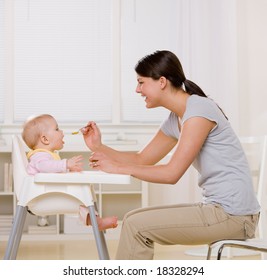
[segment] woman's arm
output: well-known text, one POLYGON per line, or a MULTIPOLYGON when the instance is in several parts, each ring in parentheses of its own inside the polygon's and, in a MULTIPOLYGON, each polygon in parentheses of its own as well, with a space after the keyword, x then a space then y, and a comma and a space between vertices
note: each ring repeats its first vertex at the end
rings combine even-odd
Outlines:
MULTIPOLYGON (((130 162, 122 164, 115 159, 111 160, 102 153, 96 153, 91 157, 90 161, 98 161, 95 167, 95 169, 113 173, 128 174, 145 181, 156 183, 175 184, 180 179, 199 153, 211 129, 215 126, 215 123, 204 118, 200 117, 195 117, 187 120, 182 127, 179 141, 175 151, 169 162, 167 164, 153 165, 149 165, 137 164, 130 162)), ((158 147, 153 147, 156 149, 160 148, 165 150, 162 144, 158 147)), ((144 149, 150 151, 151 146, 149 146, 144 149)), ((155 144, 161 138, 156 137, 155 144)), ((157 155, 161 155, 161 152, 157 151, 157 155)), ((152 163, 153 156, 150 161, 152 163)))
POLYGON ((130 152, 118 151, 107 146, 101 143, 101 134, 99 129, 96 124, 91 122, 89 127, 87 130, 83 132, 85 143, 93 152, 94 157, 96 153, 105 155, 108 158, 116 161, 122 163, 126 163, 146 165, 152 165, 156 163, 160 160, 167 154, 171 151, 177 142, 177 140, 173 138, 166 136, 163 132, 159 130, 153 138, 145 147, 145 148, 138 152, 130 152))

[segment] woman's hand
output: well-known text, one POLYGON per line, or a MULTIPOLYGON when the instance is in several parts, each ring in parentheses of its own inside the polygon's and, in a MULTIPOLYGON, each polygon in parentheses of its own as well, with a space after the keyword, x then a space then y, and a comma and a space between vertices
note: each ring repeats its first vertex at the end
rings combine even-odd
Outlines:
POLYGON ((97 170, 101 170, 108 173, 113 173, 118 174, 119 172, 119 162, 115 161, 111 159, 103 153, 101 152, 94 152, 89 159, 89 164, 92 169, 97 170))
POLYGON ((84 140, 88 148, 92 151, 96 151, 100 147, 102 146, 101 137, 101 133, 98 127, 95 122, 88 122, 88 123, 85 127, 81 129, 82 135, 83 133, 84 140))

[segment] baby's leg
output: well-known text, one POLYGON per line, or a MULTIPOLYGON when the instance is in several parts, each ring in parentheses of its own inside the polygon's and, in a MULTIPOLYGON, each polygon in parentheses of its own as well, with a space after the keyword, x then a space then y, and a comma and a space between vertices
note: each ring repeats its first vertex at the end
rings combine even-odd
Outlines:
MULTIPOLYGON (((97 221, 99 229, 100 230, 105 230, 109 228, 116 228, 118 224, 117 223, 117 217, 113 216, 109 217, 101 218, 97 216, 97 221)), ((86 225, 91 225, 90 215, 88 210, 87 207, 81 205, 79 210, 80 216, 81 221, 86 225)))

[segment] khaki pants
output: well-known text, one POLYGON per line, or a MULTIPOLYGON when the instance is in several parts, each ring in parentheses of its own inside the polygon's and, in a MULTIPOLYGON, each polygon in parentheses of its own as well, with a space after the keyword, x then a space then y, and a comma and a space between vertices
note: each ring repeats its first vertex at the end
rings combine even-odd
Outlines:
POLYGON ((258 222, 259 214, 242 216, 235 216, 227 214, 220 205, 197 203, 199 204, 185 204, 143 208, 131 211, 125 215, 122 228, 116 259, 138 259, 142 260, 149 259, 153 259, 154 253, 154 242, 164 245, 172 245, 176 244, 185 245, 191 245, 208 244, 216 240, 225 239, 245 239, 254 237, 258 222))

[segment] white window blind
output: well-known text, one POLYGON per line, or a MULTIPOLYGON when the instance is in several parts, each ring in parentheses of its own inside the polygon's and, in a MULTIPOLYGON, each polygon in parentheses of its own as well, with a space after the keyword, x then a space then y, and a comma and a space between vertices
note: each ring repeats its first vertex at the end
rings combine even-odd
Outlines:
POLYGON ((122 104, 122 117, 123 121, 145 122, 153 122, 158 123, 165 119, 169 112, 166 109, 158 108, 148 110, 145 106, 145 101, 135 91, 137 83, 134 68, 138 60, 144 56, 158 50, 171 50, 177 54, 179 47, 179 26, 178 22, 179 16, 179 8, 178 10, 179 1, 173 0, 145 0, 130 0, 126 1, 122 1, 122 6, 121 10, 122 15, 121 44, 122 67, 121 74, 122 104))
POLYGON ((4 0, 0 0, 0 122, 3 122, 4 120, 4 96, 5 92, 4 85, 4 72, 5 68, 4 53, 4 0))
POLYGON ((107 122, 111 122, 112 114, 112 1, 108 0, 15 0, 15 60, 14 105, 14 122, 24 121, 29 115, 47 113, 54 115, 59 122, 71 123, 92 120, 107 122))

